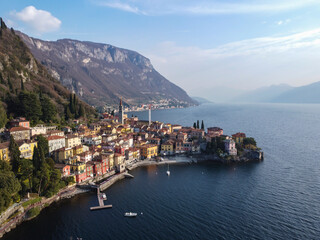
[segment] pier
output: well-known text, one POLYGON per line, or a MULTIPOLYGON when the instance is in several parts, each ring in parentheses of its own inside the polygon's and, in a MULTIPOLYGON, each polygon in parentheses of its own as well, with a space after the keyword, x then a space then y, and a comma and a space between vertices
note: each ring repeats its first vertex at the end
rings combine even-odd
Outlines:
POLYGON ((99 204, 99 206, 91 207, 90 208, 91 212, 93 210, 98 210, 108 208, 112 208, 112 205, 106 205, 105 206, 104 201, 101 196, 100 189, 98 186, 97 191, 97 196, 99 204))

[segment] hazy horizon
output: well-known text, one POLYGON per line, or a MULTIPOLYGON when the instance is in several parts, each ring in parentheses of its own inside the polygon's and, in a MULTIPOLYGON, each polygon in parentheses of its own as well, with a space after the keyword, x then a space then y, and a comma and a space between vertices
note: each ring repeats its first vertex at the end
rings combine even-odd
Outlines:
POLYGON ((169 80, 186 90, 189 95, 204 97, 212 101, 212 93, 221 100, 252 90, 278 84, 288 84, 292 86, 301 86, 319 81, 320 69, 316 66, 320 55, 320 29, 318 25, 320 4, 318 0, 295 1, 283 0, 260 1, 254 0, 235 1, 181 0, 172 1, 164 0, 157 1, 147 0, 91 0, 46 2, 13 0, 1 3, 0 15, 4 18, 8 26, 21 31, 31 36, 46 40, 54 40, 65 38, 105 43, 136 51, 149 58, 156 69, 169 80))

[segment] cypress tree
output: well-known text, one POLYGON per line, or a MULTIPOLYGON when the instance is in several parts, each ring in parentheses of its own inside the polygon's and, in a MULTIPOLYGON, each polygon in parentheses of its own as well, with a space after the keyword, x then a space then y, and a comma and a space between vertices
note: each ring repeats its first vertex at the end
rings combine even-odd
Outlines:
POLYGON ((11 93, 13 93, 13 87, 10 77, 8 77, 8 78, 7 82, 8 80, 8 85, 11 93))
POLYGON ((197 128, 196 123, 197 122, 194 122, 193 127, 194 128, 196 129, 197 128))
POLYGON ((1 103, 0 106, 0 128, 2 128, 6 125, 7 121, 7 116, 6 112, 3 107, 1 103))
POLYGON ((79 113, 79 117, 85 117, 85 110, 83 106, 84 105, 80 105, 79 113))
POLYGON ((202 119, 201 128, 203 131, 204 129, 204 123, 202 119))
POLYGON ((34 173, 36 173, 40 166, 40 160, 38 148, 36 145, 34 148, 33 156, 32 160, 34 168, 34 173))
POLYGON ((197 120, 197 124, 196 128, 199 129, 199 120, 197 120))
POLYGON ((1 17, 0 16, 1 28, 2 29, 7 29, 7 27, 5 23, 1 17))
POLYGON ((17 173, 19 169, 20 157, 21 154, 18 146, 12 135, 10 137, 9 149, 11 162, 12 162, 12 169, 14 173, 17 173))
POLYGON ((24 85, 23 79, 21 79, 21 90, 24 91, 25 90, 24 85))

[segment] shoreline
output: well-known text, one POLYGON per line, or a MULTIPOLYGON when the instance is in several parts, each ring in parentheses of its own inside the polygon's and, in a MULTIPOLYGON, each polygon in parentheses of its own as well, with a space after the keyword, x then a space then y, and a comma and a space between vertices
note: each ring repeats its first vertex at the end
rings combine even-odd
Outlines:
MULTIPOLYGON (((159 161, 154 160, 156 159, 138 161, 138 162, 126 167, 127 170, 121 173, 114 174, 110 176, 106 176, 96 181, 106 180, 96 185, 103 191, 104 191, 120 180, 125 179, 125 174, 135 169, 140 167, 153 166, 159 166, 168 164, 173 165, 177 164, 208 163, 228 164, 237 163, 244 163, 260 161, 264 159, 256 159, 236 160, 231 161, 220 158, 213 155, 204 154, 192 155, 182 155, 176 155, 166 156, 165 160, 159 161), (184 160, 171 160, 167 158, 167 157, 171 158, 180 157, 184 157, 184 160)), ((55 195, 50 198, 46 198, 35 204, 31 204, 30 206, 25 209, 20 205, 15 207, 20 207, 9 215, 9 216, 4 222, 17 212, 21 212, 21 214, 15 217, 5 224, 5 226, 0 228, 0 239, 7 233, 16 228, 17 226, 25 221, 28 221, 35 218, 40 215, 41 211, 45 208, 50 206, 52 203, 60 201, 64 199, 68 199, 80 194, 90 192, 94 189, 89 184, 83 185, 78 185, 74 184, 61 190, 55 195), (31 218, 27 218, 26 216, 29 210, 36 207, 40 207, 40 211, 39 214, 31 218)))

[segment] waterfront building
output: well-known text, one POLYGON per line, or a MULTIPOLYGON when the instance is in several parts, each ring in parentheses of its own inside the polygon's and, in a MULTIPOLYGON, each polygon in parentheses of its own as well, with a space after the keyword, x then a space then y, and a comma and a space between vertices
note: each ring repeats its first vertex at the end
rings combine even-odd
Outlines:
POLYGON ((204 130, 200 129, 192 129, 190 133, 190 137, 193 138, 200 139, 204 137, 204 132, 205 134, 204 130))
POLYGON ((158 146, 156 145, 150 144, 146 144, 140 147, 140 153, 142 158, 144 159, 148 159, 152 157, 156 157, 158 154, 158 146))
POLYGON ((170 155, 174 154, 174 142, 169 140, 170 141, 164 142, 166 143, 161 144, 161 149, 160 153, 163 154, 170 155))
POLYGON ((232 139, 227 139, 225 140, 224 141, 225 146, 225 150, 229 155, 233 156, 237 155, 237 150, 235 145, 235 141, 232 139))
POLYGON ((218 127, 209 127, 208 129, 207 127, 207 132, 209 135, 213 135, 213 137, 219 136, 223 135, 223 129, 222 129, 218 127))
POLYGON ((244 133, 239 132, 237 133, 232 135, 232 137, 235 141, 235 142, 239 144, 240 143, 242 143, 244 138, 246 138, 246 134, 244 133))
POLYGON ((58 163, 54 165, 55 168, 59 170, 60 170, 61 174, 61 177, 65 177, 70 176, 70 166, 65 164, 58 163))
POLYGON ((76 182, 79 183, 80 183, 86 180, 87 179, 86 168, 86 163, 80 162, 77 162, 70 164, 71 170, 73 174, 74 174, 76 178, 76 182))
POLYGON ((116 168, 117 172, 123 172, 125 169, 125 163, 124 156, 120 154, 116 153, 114 155, 114 164, 116 168))
POLYGON ((178 140, 174 143, 176 144, 175 148, 175 152, 178 153, 183 153, 184 151, 184 142, 182 140, 178 140))
POLYGON ((30 129, 28 128, 22 127, 18 126, 20 127, 12 127, 9 131, 10 133, 16 141, 21 140, 30 140, 30 129))

